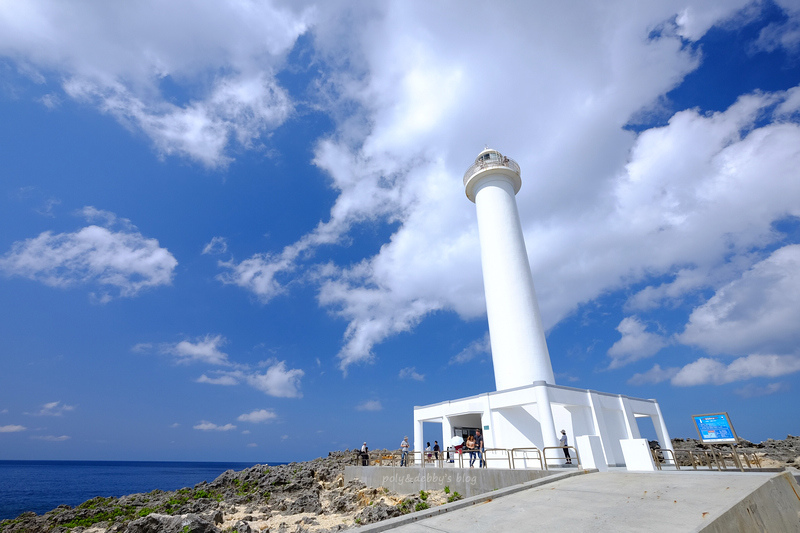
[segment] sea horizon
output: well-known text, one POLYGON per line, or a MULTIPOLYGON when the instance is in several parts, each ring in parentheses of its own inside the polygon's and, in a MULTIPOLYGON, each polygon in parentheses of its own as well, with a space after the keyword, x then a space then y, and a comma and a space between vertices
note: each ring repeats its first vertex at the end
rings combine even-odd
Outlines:
POLYGON ((31 511, 41 515, 61 505, 76 506, 95 497, 121 497, 129 494, 146 493, 156 490, 171 491, 194 486, 205 481, 211 482, 227 470, 242 470, 260 464, 274 465, 289 464, 284 461, 252 462, 228 461, 194 461, 84 460, 0 460, 0 521, 15 518, 25 512, 31 511))

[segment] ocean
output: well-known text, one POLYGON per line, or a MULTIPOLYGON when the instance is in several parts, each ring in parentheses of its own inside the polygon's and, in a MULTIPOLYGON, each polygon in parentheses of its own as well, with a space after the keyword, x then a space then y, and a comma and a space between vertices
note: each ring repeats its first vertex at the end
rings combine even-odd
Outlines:
POLYGON ((203 481, 211 481, 227 470, 241 470, 251 467, 256 463, 230 462, 144 462, 122 461, 0 461, 0 520, 14 518, 25 511, 33 511, 40 515, 62 504, 75 506, 96 496, 117 497, 129 494, 149 492, 156 489, 167 491, 193 486, 203 481))

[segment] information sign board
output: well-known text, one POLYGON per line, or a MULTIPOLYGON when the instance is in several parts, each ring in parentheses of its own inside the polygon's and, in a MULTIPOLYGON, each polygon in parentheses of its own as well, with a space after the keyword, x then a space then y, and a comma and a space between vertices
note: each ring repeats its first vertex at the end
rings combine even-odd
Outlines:
POLYGON ((735 444, 739 441, 727 413, 711 413, 713 414, 692 415, 696 427, 700 437, 701 442, 705 444, 723 444, 728 443, 735 444))

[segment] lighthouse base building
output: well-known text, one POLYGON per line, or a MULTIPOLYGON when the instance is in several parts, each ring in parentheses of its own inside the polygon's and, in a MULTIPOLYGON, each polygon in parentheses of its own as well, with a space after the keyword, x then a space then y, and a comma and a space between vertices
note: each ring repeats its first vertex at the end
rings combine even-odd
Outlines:
POLYGON ((671 442, 657 401, 556 385, 541 319, 515 198, 522 184, 520 167, 515 161, 487 147, 465 173, 463 181, 467 198, 476 204, 482 264, 496 391, 470 397, 414 408, 414 450, 423 450, 425 442, 438 440, 438 430, 433 438, 422 433, 426 423, 441 424, 442 442, 446 448, 457 436, 464 439, 480 430, 483 435, 490 466, 509 467, 510 456, 508 450, 519 450, 526 458, 530 454, 523 449, 537 448, 547 463, 565 459, 558 439, 563 429, 568 436, 569 444, 576 447, 583 463, 599 468, 610 466, 653 467, 646 440, 641 439, 639 421, 649 418, 662 449, 671 449, 671 442), (502 450, 497 462, 492 461, 492 448, 502 450))
MULTIPOLYGON (((531 385, 477 395, 414 408, 414 449, 423 451, 425 442, 438 437, 423 436, 423 423, 441 424, 442 440, 447 446, 455 436, 464 438, 478 429, 482 431, 487 449, 497 448, 507 450, 534 448, 541 450, 558 447, 558 436, 562 428, 567 431, 570 445, 580 444, 582 435, 599 437, 605 464, 596 466, 626 466, 622 441, 641 438, 639 423, 652 424, 658 441, 663 449, 671 449, 671 442, 657 400, 633 398, 627 396, 537 382, 531 385)), ((563 461, 562 451, 544 451, 549 465, 563 461)), ((494 461, 490 451, 487 467, 508 467, 507 463, 499 453, 494 461)))

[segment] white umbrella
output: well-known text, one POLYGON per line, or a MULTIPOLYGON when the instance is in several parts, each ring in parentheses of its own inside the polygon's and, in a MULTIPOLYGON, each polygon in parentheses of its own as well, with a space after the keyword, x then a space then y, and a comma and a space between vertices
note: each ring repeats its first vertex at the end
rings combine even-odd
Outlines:
POLYGON ((463 444, 464 440, 461 436, 455 436, 451 438, 451 445, 456 446, 463 444))

